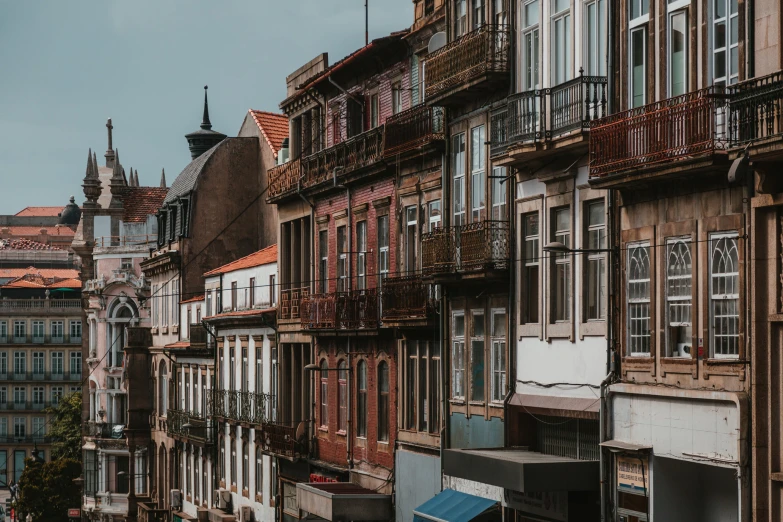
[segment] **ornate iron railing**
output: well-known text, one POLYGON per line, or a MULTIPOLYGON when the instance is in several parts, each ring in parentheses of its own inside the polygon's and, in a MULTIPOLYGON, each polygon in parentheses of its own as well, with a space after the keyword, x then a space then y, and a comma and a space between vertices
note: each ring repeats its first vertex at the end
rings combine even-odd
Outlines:
POLYGON ((307 428, 308 422, 289 423, 267 422, 261 426, 262 435, 263 451, 269 454, 280 456, 285 456, 291 458, 309 455, 309 446, 307 428))
POLYGON ((366 289, 366 290, 347 292, 338 292, 308 296, 302 300, 302 312, 301 319, 303 328, 308 330, 327 329, 341 329, 350 330, 372 328, 377 328, 379 323, 378 308, 378 295, 376 289, 366 289))
POLYGON ((281 290, 280 315, 280 319, 298 319, 300 316, 300 307, 301 299, 309 295, 309 289, 305 287, 300 288, 294 288, 283 290, 281 290))
POLYGON ((766 76, 757 78, 727 87, 727 95, 729 102, 729 133, 731 146, 739 146, 753 141, 783 134, 783 77, 783 71, 779 71, 766 76))
POLYGON ((274 396, 270 394, 217 389, 212 391, 211 397, 212 410, 208 410, 208 415, 213 415, 217 418, 251 424, 262 424, 273 417, 274 396))
POLYGON ((381 160, 383 156, 383 144, 384 126, 379 126, 319 152, 305 157, 301 160, 302 188, 313 187, 332 180, 337 168, 337 176, 344 175, 363 167, 370 165, 381 160))
POLYGON ((214 443, 214 435, 215 427, 212 418, 201 416, 203 415, 176 409, 167 409, 166 433, 171 436, 176 436, 207 444, 214 443))
POLYGON ((381 296, 382 320, 418 319, 428 317, 434 310, 434 302, 432 298, 432 286, 422 282, 421 276, 414 275, 409 276, 386 278, 382 281, 381 296))
POLYGON ((710 87, 619 113, 592 122, 590 134, 590 177, 600 177, 626 170, 673 162, 694 157, 711 155, 717 150, 725 149, 728 143, 727 126, 729 116, 723 87, 710 87))
POLYGON ((286 193, 296 188, 297 184, 301 177, 300 160, 296 159, 274 167, 268 170, 267 174, 269 186, 269 197, 272 198, 286 193))
POLYGON ((384 157, 390 157, 436 141, 444 141, 443 114, 443 109, 439 107, 432 107, 425 104, 420 104, 407 110, 387 118, 385 125, 384 148, 384 157))
POLYGON ((511 248, 508 221, 485 220, 455 227, 437 229, 422 236, 422 267, 425 272, 465 272, 508 268, 511 248))
POLYGON ((504 73, 508 71, 509 53, 509 31, 507 26, 486 24, 448 44, 429 56, 425 61, 427 81, 425 90, 426 98, 430 98, 456 88, 487 73, 498 72, 504 73))

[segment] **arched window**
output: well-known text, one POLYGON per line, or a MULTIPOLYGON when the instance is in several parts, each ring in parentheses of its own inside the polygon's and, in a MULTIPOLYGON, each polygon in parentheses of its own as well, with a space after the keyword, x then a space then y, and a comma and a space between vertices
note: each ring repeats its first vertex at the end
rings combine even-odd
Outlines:
POLYGON ((739 356, 739 320, 740 316, 739 301, 740 292, 739 283, 740 268, 739 263, 738 239, 735 233, 714 234, 711 238, 710 292, 710 307, 712 354, 715 358, 735 358, 739 356))
POLYGON ((691 318, 692 300, 692 262, 689 238, 670 240, 667 245, 666 284, 666 321, 667 325, 666 336, 666 356, 671 357, 690 357, 692 352, 692 322, 691 318))
POLYGON ((243 458, 242 477, 243 475, 242 488, 244 490, 249 490, 249 477, 250 473, 249 466, 249 446, 248 442, 243 442, 243 458))
POLYGON ((122 353, 127 341, 127 328, 133 319, 139 316, 132 301, 125 296, 116 299, 110 311, 109 328, 108 367, 120 367, 122 364, 122 353))
POLYGON ((356 415, 357 423, 357 437, 367 437, 367 366, 366 361, 360 360, 357 365, 357 411, 356 415))
POLYGON ((158 407, 159 416, 165 417, 167 413, 168 397, 168 379, 166 361, 161 359, 159 368, 158 383, 159 388, 158 397, 159 402, 158 407))
POLYGON ((378 418, 377 422, 378 426, 378 441, 389 441, 389 372, 387 362, 381 361, 378 366, 378 418))
POLYGON ((651 332, 650 317, 650 269, 649 244, 639 244, 628 247, 628 263, 627 304, 629 356, 650 356, 650 336, 651 332))
MULTIPOLYGON (((258 497, 263 497, 263 455, 260 446, 256 445, 255 448, 255 456, 256 460, 255 471, 255 490, 258 497)), ((260 498, 259 501, 263 502, 263 498, 260 498)))
POLYGON ((323 427, 328 427, 328 370, 327 361, 323 360, 320 365, 321 370, 320 373, 320 388, 319 392, 320 400, 320 425, 323 427))
POLYGON ((344 359, 338 363, 338 403, 339 407, 338 414, 338 431, 345 432, 347 431, 347 380, 348 374, 346 361, 344 359))

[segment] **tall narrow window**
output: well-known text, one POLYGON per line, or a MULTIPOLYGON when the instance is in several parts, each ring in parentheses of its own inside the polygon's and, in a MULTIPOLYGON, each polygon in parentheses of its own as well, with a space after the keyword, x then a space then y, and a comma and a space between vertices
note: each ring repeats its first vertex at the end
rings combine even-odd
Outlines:
POLYGON ((465 395, 465 321, 464 312, 454 313, 452 320, 452 352, 451 356, 452 374, 452 398, 457 399, 464 399, 465 395))
POLYGON ((383 280, 388 274, 390 269, 389 252, 389 215, 384 215, 377 218, 377 237, 379 254, 378 255, 378 271, 380 278, 379 284, 382 285, 383 280))
POLYGON ((507 186, 509 181, 505 179, 506 175, 506 167, 494 167, 492 171, 492 220, 503 221, 508 220, 507 213, 507 186))
POLYGON ((347 246, 347 241, 346 226, 341 226, 337 228, 337 254, 338 258, 337 271, 338 280, 337 289, 338 292, 344 292, 348 291, 347 266, 348 259, 347 246))
POLYGON ((163 327, 168 326, 169 314, 169 300, 167 296, 169 289, 168 283, 164 283, 160 288, 161 294, 160 296, 162 312, 161 323, 160 323, 163 327))
POLYGON ((628 345, 628 353, 632 356, 650 356, 651 329, 650 318, 650 267, 649 244, 637 244, 628 246, 627 254, 628 260, 627 274, 628 280, 627 287, 628 345))
POLYGON ((237 389, 235 382, 236 374, 235 348, 234 346, 233 346, 230 347, 229 356, 230 360, 228 369, 229 377, 229 390, 236 391, 237 389))
POLYGON ((714 0, 711 7, 712 23, 712 76, 714 85, 724 85, 737 83, 739 76, 739 59, 738 55, 739 45, 739 13, 737 0, 714 0))
POLYGON ((32 323, 32 339, 33 343, 43 343, 45 334, 45 325, 44 321, 33 320, 32 323))
POLYGON ((417 225, 417 206, 406 206, 405 253, 405 268, 407 272, 411 274, 415 273, 416 267, 417 225))
POLYGON ((367 365, 364 360, 360 360, 357 365, 357 436, 360 437, 367 437, 367 365))
POLYGON ((507 14, 504 3, 504 0, 493 0, 493 11, 494 23, 499 27, 505 26, 507 23, 507 14))
POLYGON ((570 0, 553 0, 552 33, 552 44, 553 54, 551 75, 553 84, 558 85, 568 80, 571 75, 571 53, 570 49, 571 41, 570 0))
POLYGON ((51 343, 62 343, 64 340, 64 325, 63 321, 52 321, 50 325, 51 335, 51 343))
POLYGON ((454 39, 460 38, 462 36, 467 33, 467 0, 454 0, 454 39))
POLYGON ((606 10, 607 0, 590 0, 584 4, 584 34, 585 42, 584 49, 585 55, 584 59, 585 69, 585 74, 592 76, 606 76, 607 52, 607 12, 606 10))
POLYGON ((689 238, 669 239, 667 243, 666 283, 666 320, 667 328, 666 333, 667 357, 692 357, 692 268, 691 243, 689 238))
MULTIPOLYGON (((57 373, 62 374, 62 352, 52 352, 52 373, 56 375, 57 373), (54 362, 57 354, 59 354, 60 364, 60 371, 56 373, 56 367, 54 362)), ((3 379, 7 379, 8 367, 8 353, 4 351, 0 353, 0 375, 3 379)), ((53 378, 57 378, 56 376, 53 378)))
POLYGON ((249 391, 249 370, 248 347, 242 347, 242 363, 241 378, 242 380, 241 385, 243 393, 249 391))
POLYGON ((33 370, 34 378, 42 378, 44 374, 45 358, 44 352, 33 352, 33 370))
POLYGON ((14 352, 14 373, 18 375, 22 375, 26 373, 26 352, 16 351, 18 352, 14 352))
POLYGON ((440 419, 441 403, 441 376, 440 367, 441 353, 440 344, 437 340, 430 344, 430 355, 428 375, 428 382, 429 386, 428 391, 428 414, 429 420, 428 425, 430 433, 438 433, 441 423, 440 419))
POLYGON ((231 307, 234 311, 239 309, 237 287, 237 282, 235 281, 231 283, 231 307))
POLYGON ((320 293, 324 294, 328 292, 328 230, 321 230, 319 233, 319 260, 320 258, 319 267, 319 289, 320 293))
POLYGON ((263 502, 263 454, 260 446, 256 444, 255 449, 256 462, 255 471, 255 492, 257 496, 257 500, 263 502))
POLYGON ((398 114, 402 109, 402 85, 400 81, 395 81, 392 85, 392 114, 398 114))
POLYGON ((236 441, 232 438, 230 442, 231 448, 231 461, 230 465, 231 471, 231 482, 233 486, 237 485, 238 468, 240 467, 240 462, 237 456, 236 445, 236 441))
POLYGON ((367 266, 366 262, 367 250, 367 221, 359 221, 356 225, 356 234, 357 266, 357 290, 363 290, 367 288, 367 266))
POLYGON ((473 310, 471 316, 471 354, 471 388, 470 401, 484 401, 485 375, 485 315, 483 311, 477 311, 473 310))
POLYGON ((415 340, 408 340, 406 344, 405 375, 406 382, 405 385, 405 428, 411 430, 417 430, 416 420, 417 421, 416 409, 417 403, 416 399, 418 386, 417 387, 418 375, 418 352, 419 342, 415 340))
POLYGON ((256 351, 256 360, 255 383, 255 393, 264 393, 263 384, 263 348, 257 346, 256 351))
POLYGON ((270 305, 274 307, 277 303, 277 294, 276 275, 272 273, 269 277, 269 285, 270 305))
POLYGON ((246 306, 251 309, 256 303, 256 278, 250 278, 249 283, 249 301, 246 306))
POLYGON ((524 276, 521 285, 522 292, 521 301, 521 315, 523 323, 539 323, 539 268, 540 264, 539 245, 539 217, 538 212, 522 215, 523 249, 524 276))
POLYGON ((441 200, 435 200, 428 203, 429 222, 429 226, 428 231, 431 232, 437 228, 441 227, 441 200))
POLYGON ((454 219, 453 226, 459 226, 465 224, 465 158, 465 133, 456 134, 452 139, 452 161, 453 183, 453 205, 454 219))
POLYGON ((522 49, 523 90, 528 91, 540 88, 539 59, 539 0, 530 0, 525 2, 523 9, 523 34, 522 39, 523 51, 522 49))
POLYGON ((82 333, 82 324, 81 320, 69 320, 70 334, 70 342, 76 344, 81 343, 82 333))
POLYGON ((7 342, 8 332, 8 323, 5 321, 0 321, 0 343, 5 343, 7 342))
POLYGON ((486 204, 485 189, 485 128, 483 125, 471 129, 471 190, 472 212, 471 216, 473 222, 481 221, 484 217, 486 204))
POLYGON ((473 0, 473 28, 477 29, 481 27, 485 24, 486 18, 486 14, 485 9, 484 0, 473 0))
POLYGON ((430 408, 427 393, 427 378, 428 376, 427 367, 429 360, 429 344, 424 341, 419 341, 418 346, 419 350, 417 364, 418 362, 417 375, 417 388, 416 392, 418 398, 416 408, 418 415, 418 431, 428 431, 430 408))
POLYGON ((14 323, 14 343, 27 343, 26 332, 26 321, 22 320, 15 320, 14 323))
POLYGON ((379 392, 378 407, 378 440, 385 442, 389 441, 389 394, 390 390, 389 379, 389 372, 388 365, 385 361, 381 361, 378 366, 378 388, 379 392))
POLYGON ((688 88, 687 76, 687 12, 683 10, 669 14, 669 68, 670 72, 669 77, 669 96, 672 97, 681 95, 686 93, 688 88))
POLYGON ((380 106, 379 97, 378 93, 375 93, 370 96, 370 127, 371 129, 375 128, 379 126, 380 112, 380 106))
MULTIPOLYGON (((587 320, 604 320, 606 316, 606 252, 589 252, 586 257, 587 273, 587 287, 585 311, 587 320)), ((603 201, 597 201, 586 204, 587 224, 587 250, 606 250, 605 206, 603 201)))
POLYGON ((646 27, 639 27, 631 32, 631 50, 630 54, 631 68, 630 88, 631 92, 631 103, 633 108, 640 107, 645 105, 646 99, 646 51, 647 31, 646 27))
POLYGON ((739 318, 740 314, 739 303, 739 265, 738 236, 733 233, 712 234, 710 241, 710 314, 712 343, 712 355, 716 358, 735 358, 739 356, 739 318))
POLYGON ((323 428, 328 428, 328 368, 327 361, 323 360, 320 365, 320 386, 319 390, 320 406, 320 426, 323 428))
MULTIPOLYGON (((552 281, 552 322, 568 322, 571 317, 571 253, 566 253, 553 254, 552 281)), ((566 207, 553 210, 552 215, 552 241, 561 243, 570 248, 570 209, 566 207)))
POLYGON ((348 376, 347 363, 342 359, 338 364, 338 431, 347 432, 347 415, 348 411, 347 406, 347 382, 348 376))
POLYGON ((249 490, 250 463, 249 456, 249 446, 248 442, 243 442, 243 450, 242 483, 242 490, 249 490))

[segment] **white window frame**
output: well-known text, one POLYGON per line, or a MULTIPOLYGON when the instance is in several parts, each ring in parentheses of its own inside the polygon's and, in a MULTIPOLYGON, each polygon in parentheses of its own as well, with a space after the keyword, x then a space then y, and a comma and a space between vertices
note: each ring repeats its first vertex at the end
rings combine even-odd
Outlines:
POLYGON ((629 24, 629 28, 633 28, 641 24, 647 23, 649 20, 649 10, 650 0, 628 0, 628 8, 629 24), (636 4, 639 6, 639 10, 640 14, 635 18, 631 18, 632 11, 631 4, 636 4), (646 12, 642 12, 644 7, 646 7, 646 12))
POLYGON ((72 342, 76 342, 77 338, 80 343, 83 333, 82 324, 82 320, 69 320, 69 333, 70 335, 69 340, 72 342))
POLYGON ((41 320, 32 320, 32 339, 34 343, 43 343, 45 338, 45 321, 41 320))
POLYGON ((731 0, 716 0, 724 2, 725 16, 717 18, 715 12, 715 1, 711 1, 708 5, 710 22, 709 27, 710 37, 709 41, 711 50, 710 55, 710 59, 708 67, 713 84, 720 84, 727 85, 739 82, 739 71, 731 71, 731 50, 736 48, 738 55, 737 67, 739 68, 739 7, 737 13, 731 14, 731 0), (719 52, 724 52, 725 65, 726 75, 721 77, 715 77, 715 63, 716 57, 719 52), (726 42, 717 42, 716 38, 717 36, 716 26, 721 23, 725 24, 725 32, 726 42), (737 19, 737 43, 731 43, 731 23, 732 19, 737 19))
POLYGON ((626 246, 627 257, 626 266, 627 281, 626 282, 626 316, 627 338, 628 345, 626 351, 628 356, 635 357, 651 357, 652 353, 652 339, 651 335, 652 329, 652 303, 651 299, 652 291, 652 260, 650 252, 651 248, 649 240, 641 242, 631 243, 626 246), (646 249, 647 265, 647 278, 631 279, 631 265, 636 249, 646 249), (634 319, 640 320, 641 316, 631 318, 631 310, 634 305, 644 305, 647 304, 647 315, 646 319, 650 327, 647 331, 646 335, 642 334, 635 334, 632 325, 634 319), (647 282, 647 293, 646 297, 631 298, 630 289, 632 284, 643 284, 647 282), (648 344, 647 351, 634 350, 634 338, 641 339, 646 337, 648 344))
POLYGON ((491 362, 490 401, 497 404, 504 402, 507 383, 506 379, 507 357, 506 353, 508 324, 508 314, 505 308, 493 308, 490 315, 491 341, 491 347, 490 354, 491 362), (502 314, 505 318, 506 324, 506 331, 505 335, 501 336, 495 331, 495 317, 502 314), (501 384, 500 389, 496 388, 496 376, 501 384))
POLYGON ((521 254, 521 261, 524 266, 525 295, 521 296, 523 303, 530 304, 530 292, 534 287, 537 297, 534 309, 537 321, 528 321, 524 319, 530 319, 530 315, 520 315, 522 324, 537 324, 541 321, 540 298, 540 291, 539 284, 543 263, 541 263, 540 249, 541 233, 541 211, 537 210, 520 214, 521 218, 522 249, 521 254), (537 223, 537 234, 528 235, 527 226, 527 218, 535 216, 537 223), (536 276, 534 281, 527 274, 527 267, 536 267, 536 276), (533 246, 535 254, 532 258, 527 257, 527 246, 530 242, 533 246))
POLYGON ((442 221, 442 213, 441 200, 438 199, 427 202, 428 214, 428 220, 429 226, 428 231, 432 232, 436 229, 441 227, 442 221))
POLYGON ((377 216, 376 220, 378 241, 378 248, 379 252, 378 261, 379 284, 382 284, 383 281, 387 276, 390 270, 390 259, 389 254, 390 232, 389 227, 390 219, 388 214, 387 214, 377 216))
POLYGON ((508 220, 507 189, 509 181, 507 177, 507 171, 506 167, 500 167, 496 166, 492 168, 491 199, 491 210, 490 220, 503 221, 508 220))
POLYGON ((521 18, 522 36, 521 46, 522 50, 521 56, 522 66, 522 91, 527 91, 539 89, 541 84, 540 55, 541 51, 540 28, 541 13, 543 0, 527 0, 521 7, 520 14, 521 18), (527 8, 535 4, 537 10, 535 21, 527 20, 527 8))
POLYGON ((34 375, 43 375, 45 372, 45 352, 39 351, 32 351, 32 358, 33 368, 32 370, 34 375))
POLYGON ((357 290, 364 290, 368 287, 367 276, 367 265, 366 261, 367 255, 367 220, 363 220, 356 223, 357 265, 357 290))
POLYGON ((664 290, 665 306, 665 329, 666 357, 691 358, 693 347, 691 340, 687 343, 691 348, 691 354, 684 354, 678 349, 674 351, 673 341, 670 332, 671 326, 691 328, 691 337, 693 325, 693 300, 692 296, 693 282, 693 243, 690 236, 667 238, 665 254, 666 258, 665 267, 665 286, 664 290), (670 272, 671 263, 672 248, 679 244, 684 244, 687 249, 687 253, 690 260, 690 274, 674 275, 670 272), (672 281, 690 281, 691 288, 687 295, 670 295, 672 281), (687 307, 690 321, 672 322, 672 309, 673 305, 680 308, 687 307))
POLYGON ((0 322, 0 343, 5 343, 7 342, 8 332, 8 326, 7 322, 4 320, 0 322))
POLYGON ((689 13, 687 7, 683 8, 678 8, 679 4, 683 4, 681 0, 668 5, 667 24, 667 48, 668 76, 667 89, 669 97, 679 96, 688 92, 689 88, 689 71, 688 67, 689 63, 689 13), (682 74, 684 85, 683 93, 675 93, 673 87, 674 70, 673 59, 673 41, 672 37, 673 27, 673 19, 678 16, 684 16, 685 22, 684 55, 682 67, 682 74))
POLYGON ((470 385, 467 391, 469 395, 469 400, 471 404, 483 404, 486 400, 486 387, 487 363, 486 359, 487 353, 486 346, 487 330, 486 326, 487 315, 484 309, 470 309, 470 344, 465 347, 469 349, 470 370, 469 368, 470 381, 470 385), (473 346, 474 342, 481 344, 481 350, 483 366, 484 379, 484 387, 480 390, 481 398, 473 398, 473 392, 474 388, 473 375, 475 364, 473 346), (483 321, 482 328, 482 335, 476 335, 475 325, 479 323, 476 319, 477 315, 481 317, 483 321))
POLYGON ((60 320, 54 320, 50 322, 51 342, 54 343, 62 343, 64 340, 64 321, 60 320))
POLYGON ((405 228, 404 237, 405 255, 404 259, 405 265, 405 269, 408 274, 415 274, 418 260, 417 251, 418 223, 418 205, 411 205, 404 208, 405 216, 405 228))
POLYGON ((648 33, 646 25, 640 25, 632 27, 629 33, 629 54, 629 74, 628 81, 629 107, 639 107, 644 106, 647 102, 647 73, 648 75, 647 45, 648 33), (642 101, 641 105, 634 105, 634 90, 633 61, 633 37, 636 32, 642 32, 643 49, 642 54, 644 62, 642 66, 643 74, 641 81, 642 89, 642 101))
POLYGON ((466 224, 466 189, 465 182, 466 160, 467 145, 466 140, 467 136, 465 132, 455 134, 452 138, 452 145, 456 143, 461 143, 462 152, 457 152, 457 146, 452 147, 452 161, 453 183, 452 189, 454 226, 458 226, 466 224), (459 187, 459 201, 457 198, 457 187, 459 187))
MULTIPOLYGON (((552 323, 568 323, 572 320, 573 292, 572 278, 573 274, 573 263, 572 254, 568 253, 550 254, 552 261, 551 265, 552 273, 550 279, 550 294, 552 301, 552 323), (565 267, 566 272, 563 283, 563 295, 556 295, 556 281, 559 267, 565 267), (558 299, 563 299, 563 316, 558 319, 556 311, 558 299)), ((552 208, 551 213, 551 225, 550 236, 552 241, 561 242, 567 247, 572 247, 573 235, 570 206, 552 208), (556 215, 560 212, 565 212, 568 217, 568 229, 558 229, 556 215)))
POLYGON ((453 27, 454 33, 453 37, 455 40, 465 35, 468 31, 468 15, 467 0, 454 0, 454 25, 453 27))
POLYGON ((451 374, 452 378, 451 395, 452 400, 463 401, 466 395, 465 368, 465 330, 467 327, 465 310, 461 310, 452 312, 452 337, 451 374), (463 321, 463 334, 457 337, 454 327, 456 317, 461 317, 463 321))
POLYGON ((58 375, 62 377, 64 374, 64 352, 60 351, 55 352, 51 352, 50 362, 51 366, 51 372, 52 376, 58 375))
POLYGON ((572 42, 571 36, 572 32, 571 25, 571 11, 570 0, 566 0, 568 7, 555 13, 555 5, 558 0, 553 0, 550 4, 552 11, 550 21, 551 43, 551 54, 550 85, 554 86, 562 84, 570 80, 572 76, 571 44, 572 42), (558 23, 563 23, 562 40, 558 40, 558 36, 555 28, 558 23))
POLYGON ((709 235, 709 277, 708 290, 709 294, 710 346, 711 357, 717 359, 739 359, 740 341, 741 337, 740 326, 741 319, 740 298, 741 293, 740 280, 741 275, 739 270, 740 256, 739 235, 735 232, 718 232, 709 235), (726 315, 727 318, 736 317, 736 334, 723 336, 736 338, 736 353, 716 353, 716 324, 717 316, 715 308, 718 302, 729 302, 736 301, 736 315, 726 315), (717 275, 714 271, 713 258, 718 242, 726 239, 733 240, 737 255, 737 266, 735 272, 726 272, 717 275), (713 280, 717 277, 736 277, 736 293, 726 293, 717 294, 713 292, 714 285, 713 280))
POLYGON ((470 128, 471 139, 470 154, 471 178, 471 222, 480 222, 486 218, 486 148, 485 144, 486 138, 486 129, 483 124, 470 128))
MULTIPOLYGON (((584 270, 586 285, 584 294, 585 302, 584 308, 585 322, 601 322, 606 321, 607 313, 607 303, 608 299, 606 293, 608 288, 607 275, 607 252, 588 252, 585 257, 584 270), (589 310, 590 303, 588 302, 590 281, 597 274, 598 280, 595 284, 598 291, 598 302, 593 304, 597 305, 598 317, 590 317, 589 310), (598 263, 599 268, 596 274, 592 272, 593 263, 598 263)), ((606 203, 604 198, 586 201, 583 208, 584 212, 585 231, 584 242, 588 250, 606 250, 607 242, 606 203), (601 224, 590 224, 590 207, 598 204, 602 206, 604 219, 601 224), (589 244, 590 232, 598 232, 600 238, 597 248, 589 244)))
POLYGON ((5 376, 3 377, 4 379, 8 372, 8 356, 7 352, 3 351, 4 352, 0 352, 0 375, 5 376))
POLYGON ((337 242, 336 246, 338 259, 337 268, 337 292, 346 292, 350 290, 348 287, 348 253, 345 251, 341 251, 343 247, 347 247, 347 234, 350 233, 345 225, 341 225, 336 228, 336 234, 337 242), (342 231, 343 237, 343 241, 340 240, 340 231, 342 231))
POLYGON ((612 0, 587 0, 583 5, 584 56, 585 74, 589 76, 607 76, 607 71, 606 53, 608 44, 607 17, 607 2, 612 0), (588 14, 591 8, 595 10, 595 26, 591 26, 590 20, 588 14), (590 62, 595 58, 595 63, 590 62))
POLYGON ((471 26, 473 30, 481 28, 486 22, 486 4, 485 0, 472 0, 471 5, 471 15, 472 21, 471 26))

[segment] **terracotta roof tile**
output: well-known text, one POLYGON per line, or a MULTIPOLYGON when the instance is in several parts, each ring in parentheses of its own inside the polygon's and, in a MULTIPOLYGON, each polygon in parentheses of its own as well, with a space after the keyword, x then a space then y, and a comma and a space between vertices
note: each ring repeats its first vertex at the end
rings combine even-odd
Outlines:
POLYGON ((125 192, 123 205, 124 209, 123 217, 123 221, 127 223, 138 222, 146 222, 148 215, 154 215, 162 205, 168 191, 168 188, 158 187, 128 187, 125 192))
POLYGON ((0 239, 0 250, 61 250, 60 248, 27 239, 0 239))
POLYGON ((204 276, 209 276, 223 274, 237 270, 249 268, 277 262, 277 245, 272 245, 266 248, 205 273, 204 276))
POLYGON ((276 157, 282 146, 283 140, 289 136, 289 122, 287 116, 280 114, 250 109, 249 111, 276 157))
POLYGON ((2 286, 2 288, 47 288, 51 289, 58 288, 81 288, 81 281, 76 277, 65 277, 49 276, 42 274, 40 270, 34 267, 30 267, 23 269, 24 273, 2 286))
POLYGON ((58 217, 60 213, 64 210, 64 206, 29 206, 15 214, 15 216, 36 217, 58 217))
POLYGON ((206 297, 202 294, 185 300, 180 301, 180 304, 185 304, 195 302, 204 301, 206 297))
POLYGON ((52 269, 29 267, 27 268, 0 268, 0 279, 15 279, 23 276, 28 273, 35 272, 46 278, 74 279, 79 277, 79 272, 74 269, 52 269))
POLYGON ((57 225, 53 226, 14 226, 0 227, 0 233, 7 229, 12 236, 37 236, 41 234, 41 230, 45 230, 48 235, 52 236, 73 237, 75 234, 75 230, 63 225, 57 225))
POLYGON ((169 344, 164 346, 164 348, 169 349, 185 349, 190 347, 190 341, 177 341, 179 342, 171 343, 169 344))

